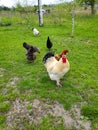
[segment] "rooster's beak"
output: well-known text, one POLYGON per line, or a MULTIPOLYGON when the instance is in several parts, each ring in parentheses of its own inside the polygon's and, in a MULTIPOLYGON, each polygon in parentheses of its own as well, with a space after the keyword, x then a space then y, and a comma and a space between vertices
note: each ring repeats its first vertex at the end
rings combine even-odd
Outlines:
POLYGON ((36 51, 39 53, 40 53, 40 50, 36 51))

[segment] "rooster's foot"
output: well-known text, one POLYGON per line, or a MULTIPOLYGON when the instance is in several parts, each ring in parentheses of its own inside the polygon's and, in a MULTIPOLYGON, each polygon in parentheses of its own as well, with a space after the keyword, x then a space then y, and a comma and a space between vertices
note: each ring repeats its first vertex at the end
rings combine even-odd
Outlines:
POLYGON ((61 83, 59 82, 61 81, 57 82, 57 86, 60 87, 62 87, 61 83))

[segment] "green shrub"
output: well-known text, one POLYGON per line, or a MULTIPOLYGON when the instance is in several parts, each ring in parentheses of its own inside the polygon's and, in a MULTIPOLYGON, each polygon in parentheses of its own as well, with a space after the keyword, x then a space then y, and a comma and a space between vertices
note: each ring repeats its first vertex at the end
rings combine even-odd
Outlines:
POLYGON ((11 26, 13 24, 10 22, 2 23, 1 21, 0 26, 11 26))

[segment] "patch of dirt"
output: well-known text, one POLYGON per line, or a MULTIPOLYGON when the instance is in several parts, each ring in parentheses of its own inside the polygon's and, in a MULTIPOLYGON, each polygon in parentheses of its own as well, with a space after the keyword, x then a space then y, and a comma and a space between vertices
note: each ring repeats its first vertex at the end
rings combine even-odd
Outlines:
POLYGON ((13 88, 13 91, 17 91, 18 93, 17 84, 18 80, 19 82, 19 78, 18 77, 14 77, 10 79, 8 83, 7 83, 5 88, 2 89, 2 93, 5 94, 7 93, 8 89, 9 88, 13 88))
POLYGON ((60 116, 63 118, 64 124, 68 129, 70 129, 74 126, 76 129, 77 130, 90 130, 91 128, 91 123, 92 122, 88 121, 81 120, 81 110, 80 106, 76 105, 75 105, 70 109, 72 110, 66 111, 61 104, 57 103, 58 104, 55 104, 53 108, 54 112, 55 115, 60 116))
POLYGON ((0 68, 0 77, 3 77, 4 73, 6 70, 2 68, 0 68))
MULTIPOLYGON (((37 99, 36 98, 33 102, 25 101, 21 101, 20 99, 16 99, 12 106, 10 110, 7 114, 7 121, 6 119, 7 125, 9 130, 13 130, 14 127, 17 126, 19 130, 20 129, 24 129, 24 125, 27 121, 28 124, 32 124, 32 123, 36 125, 40 124, 42 119, 45 117, 49 116, 47 115, 51 115, 56 118, 62 117, 64 125, 69 129, 70 129, 74 126, 77 130, 91 130, 91 122, 87 120, 85 122, 82 118, 81 120, 81 106, 75 105, 70 109, 72 110, 65 110, 63 106, 57 102, 53 102, 55 103, 51 104, 48 102, 46 102, 46 103, 37 99)), ((55 121, 54 123, 56 123, 55 121)))
POLYGON ((19 78, 17 77, 13 77, 15 78, 11 78, 8 83, 7 86, 8 87, 12 86, 16 86, 16 84, 19 80, 19 78))

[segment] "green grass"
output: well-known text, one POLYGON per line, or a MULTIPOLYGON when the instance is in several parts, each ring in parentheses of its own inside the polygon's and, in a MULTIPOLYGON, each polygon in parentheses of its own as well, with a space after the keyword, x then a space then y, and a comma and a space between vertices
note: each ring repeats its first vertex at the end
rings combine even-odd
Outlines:
MULTIPOLYGON (((44 16, 44 24, 43 28, 38 26, 37 15, 32 24, 28 25, 26 20, 19 16, 12 16, 9 20, 12 24, 11 26, 0 26, 0 67, 2 70, 0 68, 0 128, 3 129, 3 128, 7 129, 6 121, 6 112, 8 112, 11 107, 13 102, 18 98, 22 100, 29 100, 31 103, 34 98, 39 99, 45 101, 49 100, 50 103, 57 101, 62 104, 63 104, 65 109, 70 109, 73 104, 84 103, 81 109, 81 113, 86 117, 92 122, 92 130, 98 130, 98 64, 97 66, 98 58, 98 15, 92 16, 85 14, 78 15, 78 13, 75 17, 75 37, 71 39, 71 15, 62 16, 62 20, 57 22, 57 13, 53 19, 50 13, 49 16, 44 16), (47 72, 42 61, 43 56, 47 51, 46 44, 47 36, 50 36, 50 38, 53 43, 53 49, 57 49, 57 53, 58 53, 65 49, 70 50, 67 56, 69 60, 71 67, 70 71, 66 75, 62 80, 63 88, 57 88, 55 82, 50 80, 48 76, 47 72), (36 54, 37 58, 34 63, 29 63, 26 59, 25 55, 26 51, 22 45, 23 42, 27 42, 40 48, 41 54, 36 54), (31 30, 32 26, 37 27, 41 33, 41 37, 34 37, 31 30), (15 82, 15 85, 11 84, 11 81, 17 76, 19 80, 15 82), (47 17, 49 20, 48 22, 47 17), (19 23, 24 22, 21 24, 19 23)), ((67 129, 60 124, 56 128, 52 123, 53 119, 50 118, 52 117, 48 117, 43 119, 43 120, 39 127, 33 126, 28 126, 28 123, 24 126, 29 130, 33 128, 45 130, 49 130, 50 129, 55 130, 59 130, 59 129, 63 130, 67 129)), ((4 22, 8 21, 8 16, 3 16, 4 22)), ((29 109, 29 105, 27 109, 29 109)))

